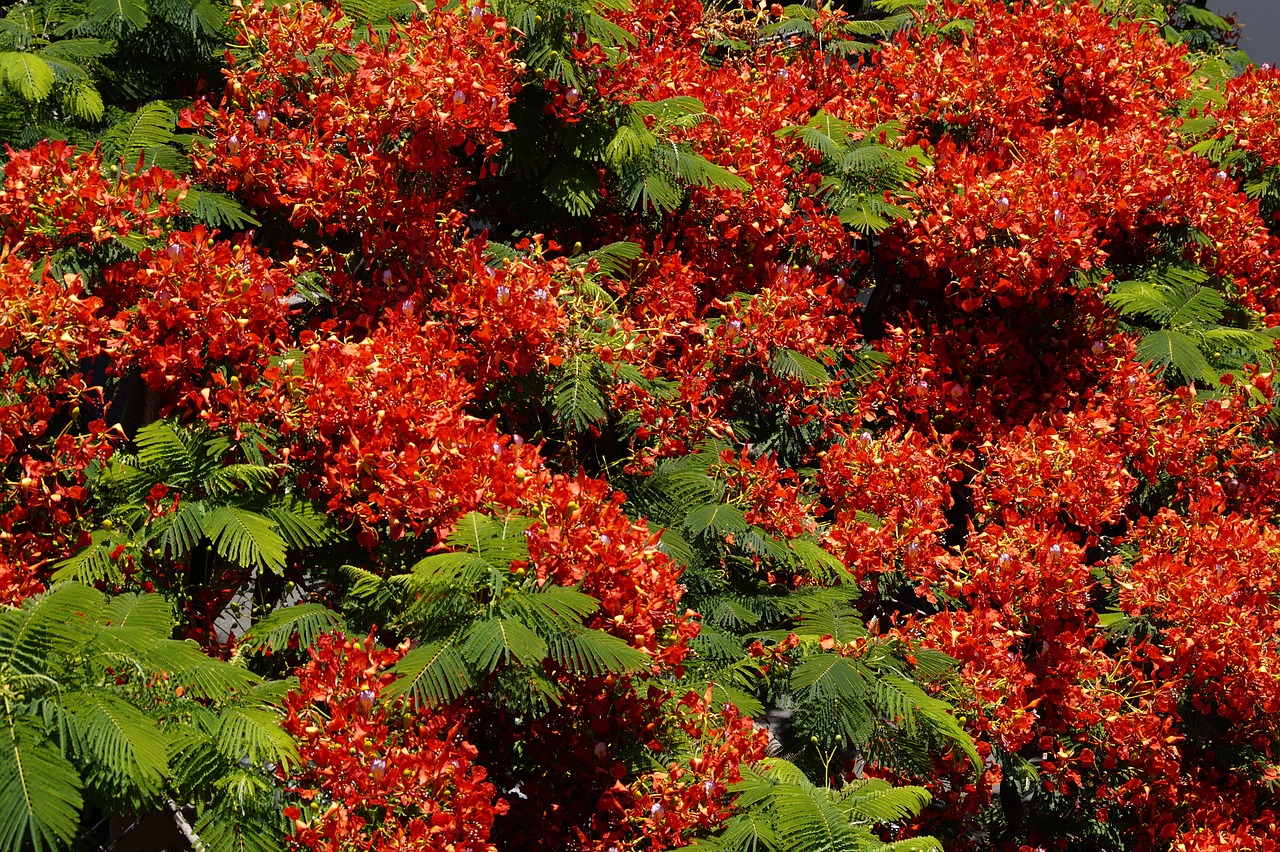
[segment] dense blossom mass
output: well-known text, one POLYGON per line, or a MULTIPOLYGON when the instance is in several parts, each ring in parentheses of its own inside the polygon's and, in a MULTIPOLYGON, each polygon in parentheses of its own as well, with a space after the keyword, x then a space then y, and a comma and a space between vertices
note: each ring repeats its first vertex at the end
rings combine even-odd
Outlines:
MULTIPOLYGON (((670 0, 470 0, 424 4, 304 2, 222 6, 191 25, 225 27, 224 88, 195 87, 182 107, 131 104, 134 137, 85 129, 7 152, 0 201, 0 605, 0 849, 61 849, 94 836, 96 816, 177 809, 207 849, 450 850, 868 849, 872 848, 1220 850, 1280 850, 1280 426, 1273 386, 1280 326, 1280 71, 1245 65, 1221 19, 1182 3, 905 0, 763 8, 670 0), (88 586, 102 593, 111 663, 98 683, 46 696, 40 661, 82 631, 88 586), (159 608, 174 611, 171 669, 129 664, 159 608)), ((0 54, 0 82, 36 67, 23 48, 0 54)), ((121 5, 125 36, 147 23, 121 5)))

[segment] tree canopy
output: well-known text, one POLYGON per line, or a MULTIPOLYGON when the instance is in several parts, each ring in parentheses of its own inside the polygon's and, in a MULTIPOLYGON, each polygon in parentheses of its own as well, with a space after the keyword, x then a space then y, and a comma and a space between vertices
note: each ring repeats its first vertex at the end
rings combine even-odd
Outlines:
POLYGON ((1186 0, 912 0, 784 5, 614 0, 258 0, 20 0, 0 20, 0 134, 7 143, 0 203, 0 852, 130 846, 106 818, 163 811, 203 850, 734 850, 1270 850, 1280 843, 1280 423, 1273 386, 1280 332, 1280 71, 1248 64, 1231 23, 1186 0))

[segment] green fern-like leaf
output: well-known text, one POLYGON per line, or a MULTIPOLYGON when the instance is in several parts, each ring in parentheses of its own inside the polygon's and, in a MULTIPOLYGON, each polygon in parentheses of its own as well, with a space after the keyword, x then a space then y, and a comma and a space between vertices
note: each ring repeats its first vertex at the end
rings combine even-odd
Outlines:
POLYGON ((689 512, 684 522, 685 528, 695 535, 709 535, 721 537, 731 533, 745 532, 750 527, 741 509, 728 504, 707 504, 696 508, 689 512))
POLYGON ((71 84, 70 92, 67 102, 74 116, 82 121, 93 122, 100 121, 103 117, 105 109, 103 98, 98 88, 89 79, 80 79, 71 84))
POLYGON ((232 506, 222 506, 210 512, 202 521, 202 529, 219 555, 243 567, 250 568, 264 568, 279 574, 285 567, 287 544, 270 519, 258 513, 232 506))
POLYGON ((542 635, 579 626, 584 618, 599 610, 599 601, 577 589, 547 584, 539 591, 528 591, 511 595, 504 603, 504 608, 518 614, 523 622, 542 635))
POLYGON ((390 697, 407 696, 420 705, 444 705, 462 696, 472 683, 468 670, 468 665, 458 645, 456 635, 443 640, 411 649, 391 670, 400 677, 387 688, 386 694, 390 697))
POLYGON ((5 82, 28 102, 36 103, 44 100, 52 93, 55 81, 54 69, 42 58, 30 52, 0 52, 0 68, 5 82))
POLYGON ((841 561, 816 543, 803 539, 793 539, 788 544, 803 569, 812 577, 829 582, 847 575, 847 569, 841 561))
POLYGON ((834 654, 822 654, 805 660, 794 671, 791 678, 791 685, 794 690, 807 690, 814 700, 836 700, 864 695, 869 692, 868 673, 864 665, 856 660, 834 654))
POLYGON ((44 852, 68 847, 77 833, 83 801, 81 779, 75 768, 57 748, 43 739, 33 722, 0 717, 0 852, 23 852, 28 849, 44 852))
POLYGON ((314 504, 289 495, 273 497, 261 510, 261 514, 275 523, 277 531, 289 547, 300 550, 329 543, 337 537, 337 531, 326 516, 314 504))
MULTIPOLYGON (((766 850, 773 852, 880 852, 897 846, 883 843, 872 829, 879 824, 904 822, 916 816, 930 800, 928 792, 916 787, 891 788, 884 781, 856 781, 841 791, 814 785, 797 766, 781 759, 769 758, 742 770, 742 780, 734 785, 736 812, 719 835, 699 842, 696 847, 726 852, 766 850)), ((918 838, 902 849, 942 850, 934 838, 918 838)))
POLYGON ((344 630, 345 626, 341 617, 328 607, 314 603, 304 603, 277 609, 252 627, 240 638, 241 646, 252 649, 267 649, 278 652, 288 647, 296 636, 300 648, 308 648, 323 634, 344 630))
POLYGON ((142 426, 133 439, 139 448, 138 461, 146 471, 165 477, 186 476, 194 475, 201 465, 201 457, 209 454, 198 451, 198 441, 191 434, 181 430, 169 421, 160 420, 142 426))
POLYGON ((599 265, 602 274, 615 279, 626 279, 629 275, 632 264, 643 255, 643 247, 634 242, 624 241, 608 244, 586 253, 571 261, 571 265, 580 266, 594 259, 599 265))
POLYGON ((632 647, 621 639, 599 630, 575 627, 553 635, 548 642, 548 652, 551 658, 570 672, 590 677, 596 677, 608 674, 632 673, 646 670, 651 662, 648 656, 632 647))
POLYGON ((285 766, 295 765, 298 760, 297 748, 291 736, 280 727, 278 714, 272 710, 240 706, 231 706, 222 711, 218 726, 214 734, 216 748, 223 756, 237 762, 245 758, 253 765, 275 764, 285 766))
POLYGON ((527 667, 537 666, 548 654, 548 647, 545 640, 519 620, 497 617, 478 623, 473 627, 462 647, 463 654, 482 673, 492 672, 504 661, 514 658, 527 667))
POLYGON ((1215 384, 1219 378, 1212 369, 1208 361, 1190 336, 1175 329, 1161 329, 1144 336, 1138 343, 1138 356, 1143 362, 1171 369, 1185 378, 1215 384))
POLYGON ((879 677, 876 683, 877 698, 881 705, 889 707, 892 714, 910 726, 920 720, 937 734, 950 741, 968 759, 972 771, 979 772, 983 763, 970 736, 960 725, 952 714, 950 706, 945 702, 926 694, 920 686, 904 677, 885 673, 879 677))
POLYGON ((79 748, 94 768, 95 772, 142 794, 135 804, 143 805, 160 791, 168 771, 168 745, 165 737, 154 721, 130 703, 106 689, 72 691, 64 694, 62 700, 64 706, 76 721, 81 742, 79 748))
POLYGON ((119 583, 124 579, 122 565, 112 556, 117 549, 129 543, 129 538, 116 531, 98 530, 91 534, 90 543, 68 558, 55 563, 52 578, 55 582, 68 581, 91 585, 104 581, 119 583))
POLYGON ((591 214, 600 198, 600 183, 597 174, 585 165, 571 160, 563 160, 555 165, 543 180, 543 189, 547 197, 574 217, 586 217, 591 214))
POLYGON ((770 368, 775 375, 798 380, 809 386, 822 386, 830 383, 831 379, 827 368, 819 362, 794 350, 787 348, 782 348, 775 351, 770 362, 770 368))
POLYGON ((207 507, 203 501, 181 502, 177 511, 160 517, 153 521, 148 530, 149 543, 170 559, 181 560, 193 551, 205 536, 204 524, 208 513, 207 507))
POLYGON ((27 600, 21 609, 0 608, 0 669, 7 669, 19 674, 44 674, 50 662, 69 660, 92 639, 97 618, 103 607, 103 597, 100 592, 79 584, 58 585, 43 596, 27 600))
POLYGON ((607 402, 603 387, 603 364, 595 354, 587 352, 574 355, 561 367, 560 376, 553 388, 553 415, 557 421, 577 431, 583 431, 593 424, 604 422, 607 418, 607 402))
POLYGON ((88 12, 91 21, 98 25, 109 25, 118 30, 126 28, 138 29, 146 26, 150 18, 149 5, 143 0, 88 0, 88 12))
POLYGON ((685 185, 691 186, 712 187, 743 192, 750 190, 750 184, 738 175, 711 161, 684 145, 678 144, 660 144, 654 149, 659 165, 685 185))
POLYGON ((212 227, 225 227, 237 230, 258 226, 262 223, 246 211, 240 202, 224 194, 205 189, 190 188, 179 202, 179 206, 195 219, 212 227))
POLYGON ((160 148, 172 142, 177 116, 173 109, 165 103, 157 101, 140 107, 131 115, 111 128, 103 137, 103 161, 120 160, 128 168, 134 167, 140 159, 153 154, 160 148))

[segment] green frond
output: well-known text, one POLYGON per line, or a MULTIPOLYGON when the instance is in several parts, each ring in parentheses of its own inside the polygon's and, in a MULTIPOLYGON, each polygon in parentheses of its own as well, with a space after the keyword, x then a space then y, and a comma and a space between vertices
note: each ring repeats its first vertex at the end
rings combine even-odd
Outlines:
POLYGON ((152 594, 122 593, 111 598, 102 612, 102 620, 108 627, 136 629, 158 638, 169 638, 173 629, 174 619, 172 604, 162 595, 152 594))
POLYGON ((87 10, 91 21, 98 26, 110 26, 118 31, 125 29, 138 29, 146 26, 150 18, 149 6, 145 0, 87 0, 87 10))
POLYGON ((810 785, 787 784, 780 786, 774 795, 775 827, 781 837, 803 839, 805 852, 864 852, 873 841, 873 837, 866 827, 852 824, 836 805, 821 790, 810 785))
POLYGON ((811 387, 827 385, 832 380, 825 365, 794 350, 783 347, 773 353, 770 363, 770 370, 777 376, 798 380, 811 387))
POLYGON ((110 788, 120 789, 137 806, 143 806, 161 791, 168 769, 168 744, 164 735, 153 720, 127 701, 104 689, 69 691, 62 696, 63 706, 76 721, 77 749, 83 761, 91 767, 91 772, 110 788))
POLYGON ((694 840, 693 848, 707 852, 783 852, 785 848, 784 841, 774 829, 772 819, 765 813, 754 810, 749 810, 731 817, 725 824, 720 834, 714 837, 694 840))
POLYGON ((385 693, 390 697, 406 696, 419 705, 445 705, 462 696, 471 685, 467 663, 458 646, 456 636, 411 649, 391 670, 399 678, 390 684, 385 693))
MULTIPOLYGON (((894 846, 883 844, 872 830, 879 823, 899 824, 916 816, 929 800, 928 794, 919 788, 902 788, 900 793, 884 782, 854 782, 842 792, 814 785, 798 767, 785 760, 769 757, 754 767, 743 767, 741 781, 731 787, 736 794, 735 813, 722 832, 696 846, 726 852, 754 852, 759 849, 780 852, 877 852, 894 846), (862 800, 868 801, 867 813, 860 812, 856 804, 862 800)), ((937 842, 930 839, 931 845, 913 845, 905 848, 934 849, 937 842)))
POLYGON ((839 221, 844 224, 863 234, 876 235, 887 229, 893 223, 877 210, 878 205, 871 199, 863 199, 853 201, 842 208, 838 214, 839 221))
POLYGON ((844 141, 847 137, 842 126, 846 123, 820 112, 808 125, 800 127, 787 127, 777 131, 780 136, 793 136, 808 148, 817 152, 832 160, 841 157, 844 152, 844 141))
POLYGON ((218 752, 228 759, 238 762, 247 757, 250 764, 256 766, 268 764, 291 766, 297 764, 298 756, 296 745, 291 736, 280 727, 279 715, 273 710, 232 705, 222 710, 214 736, 215 746, 218 752))
POLYGON ((129 539, 118 531, 96 530, 90 535, 90 542, 71 556, 54 564, 54 570, 51 579, 55 582, 70 581, 87 585, 93 585, 106 580, 116 585, 124 580, 121 564, 111 556, 118 547, 129 544, 129 539))
POLYGON ((845 370, 850 379, 856 384, 863 385, 870 383, 880 374, 883 368, 891 362, 889 357, 883 353, 864 346, 854 352, 846 364, 845 370))
POLYGON ((171 781, 174 789, 183 792, 192 798, 207 798, 207 794, 215 789, 218 780, 226 770, 227 760, 214 748, 213 735, 219 723, 219 717, 212 709, 198 705, 185 713, 190 719, 169 720, 164 728, 169 747, 169 763, 172 769, 171 781))
POLYGON ((189 433, 176 427, 171 421, 158 420, 139 428, 133 440, 138 448, 138 462, 142 469, 163 478, 185 475, 193 475, 199 467, 201 459, 197 452, 196 439, 189 433))
POLYGON ((683 565, 689 565, 695 558, 693 549, 687 540, 673 529, 668 528, 663 530, 659 538, 658 547, 663 553, 676 562, 683 565))
POLYGON ((660 126, 675 120, 680 117, 706 114, 705 104, 700 100, 691 96, 678 95, 669 97, 656 102, 650 101, 636 101, 631 104, 631 109, 634 114, 642 118, 647 115, 652 114, 660 126))
POLYGON ((503 608, 518 615, 524 623, 541 634, 578 627, 584 618, 596 612, 600 605, 596 599, 576 589, 548 583, 540 590, 513 594, 503 602, 503 608))
POLYGON ((527 519, 514 515, 499 519, 477 512, 471 512, 461 519, 446 542, 452 547, 471 551, 493 567, 504 567, 513 561, 528 560, 528 545, 524 535, 531 522, 527 519))
POLYGON ((30 598, 19 608, 0 608, 0 669, 8 669, 20 674, 39 674, 48 671, 49 661, 68 661, 93 638, 104 597, 101 592, 80 584, 66 583, 54 587, 43 595, 30 598))
POLYGON ((552 414, 559 423, 576 431, 584 431, 592 425, 607 420, 607 399, 605 393, 605 381, 604 366, 598 356, 591 352, 582 352, 572 356, 562 366, 553 387, 552 414))
POLYGON ((632 647, 622 639, 599 630, 576 627, 570 627, 548 637, 548 655, 568 671, 589 677, 645 671, 652 661, 646 654, 632 647))
POLYGON ((620 188, 622 196, 627 206, 634 210, 645 211, 651 209, 660 214, 667 214, 676 210, 682 201, 683 193, 677 184, 663 172, 655 169, 651 170, 640 168, 623 177, 620 188))
POLYGON ((1161 329, 1146 335, 1138 342, 1137 355, 1144 363, 1167 368, 1189 380, 1216 384, 1220 377, 1213 369, 1192 338, 1181 331, 1174 329, 1161 329))
POLYGON ((1220 31, 1229 34, 1233 29, 1232 25, 1218 15, 1207 9, 1190 4, 1179 6, 1179 10, 1183 13, 1190 23, 1203 28, 1220 31))
MULTIPOLYGON (((279 808, 268 806, 253 808, 238 807, 232 795, 219 798, 213 805, 200 810, 193 828, 206 852, 277 852, 284 847, 285 825, 279 808)), ((260 777, 244 771, 241 776, 248 778, 260 777)))
MULTIPOLYGON (((752 779, 751 786, 771 791, 776 789, 777 785, 781 784, 807 787, 812 785, 804 771, 790 761, 776 757, 762 759, 757 766, 760 771, 752 779)), ((747 777, 744 772, 744 782, 747 777)))
MULTIPOLYGON (((812 38, 817 34, 811 20, 807 19, 807 16, 785 16, 777 20, 760 27, 760 35, 766 38, 775 38, 788 40, 794 37, 805 37, 812 38)), ((812 11, 804 9, 807 13, 812 11)))
POLYGON ((188 18, 193 36, 202 34, 206 36, 216 36, 224 31, 227 21, 227 10, 218 3, 208 0, 184 0, 183 5, 189 9, 188 18))
POLYGON ((592 259, 596 260, 603 275, 618 280, 624 280, 629 277, 632 264, 643 255, 643 247, 636 242, 622 241, 607 244, 580 256, 570 262, 572 266, 584 265, 592 259))
POLYGON ((300 648, 309 648, 320 635, 345 630, 345 625, 342 619, 336 612, 318 603, 304 603, 278 608, 250 628, 240 639, 240 646, 255 650, 269 649, 274 652, 285 650, 296 636, 300 648))
POLYGON ((764 713, 766 709, 765 705, 752 693, 726 680, 708 679, 704 684, 700 684, 704 693, 709 687, 711 695, 711 705, 716 706, 733 705, 744 717, 755 717, 764 713))
POLYGON ((276 530, 289 547, 300 550, 329 543, 337 537, 337 532, 327 516, 314 503, 300 499, 292 495, 272 496, 270 501, 262 507, 261 513, 276 524, 276 530))
POLYGON ((983 765, 972 739, 953 716, 951 707, 945 702, 929 695, 916 684, 906 678, 890 674, 883 674, 876 680, 875 689, 877 704, 888 711, 889 718, 898 720, 908 728, 921 721, 934 733, 950 741, 968 760, 973 771, 980 772, 983 765))
POLYGON ((742 645, 733 637, 723 633, 704 639, 703 634, 719 632, 705 628, 691 644, 698 658, 705 663, 696 667, 697 676, 687 683, 688 688, 702 695, 711 690, 711 705, 732 704, 745 716, 756 717, 765 712, 765 706, 755 693, 760 684, 761 676, 759 664, 755 659, 743 655, 742 645), (705 653, 709 646, 713 648, 713 653, 705 653), (716 654, 722 649, 729 654, 716 654), (707 662, 715 664, 710 667, 707 662))
POLYGON ((722 539, 727 534, 745 532, 749 527, 742 510, 729 504, 718 503, 699 506, 690 511, 684 521, 684 527, 695 536, 709 535, 722 539))
POLYGON ((532 667, 539 665, 548 655, 548 646, 545 640, 519 620, 499 617, 494 617, 474 625, 462 646, 462 651, 467 660, 481 672, 486 674, 495 670, 499 664, 514 658, 523 666, 532 667))
POLYGON ((813 700, 834 701, 867 695, 870 691, 869 673, 864 664, 859 661, 832 653, 825 653, 806 659, 797 666, 791 677, 791 688, 797 691, 807 691, 813 700))
POLYGON ((592 213, 600 197, 600 181, 595 171, 573 160, 565 159, 557 163, 543 179, 542 186, 546 196, 572 216, 577 217, 587 217, 592 213))
POLYGON ((466 595, 479 585, 484 578, 490 578, 490 586, 497 586, 500 592, 501 577, 497 566, 469 551, 455 551, 431 555, 420 560, 412 566, 411 574, 403 578, 407 587, 428 597, 437 599, 458 594, 466 595))
POLYGON ((1175 291, 1174 298, 1169 302, 1172 312, 1168 320, 1169 324, 1175 327, 1196 323, 1205 323, 1212 324, 1221 321, 1228 306, 1221 293, 1211 287, 1201 287, 1183 292, 1175 291))
POLYGON ((750 189, 750 185, 738 175, 695 152, 685 143, 661 142, 652 149, 658 165, 668 175, 672 176, 683 186, 711 187, 745 192, 750 189))
POLYGON ((875 852, 944 852, 944 848, 940 841, 931 836, 918 836, 920 837, 909 838, 880 845, 875 848, 875 852))
POLYGON ((87 37, 61 38, 42 47, 39 52, 42 58, 82 67, 86 66, 113 53, 115 47, 112 43, 99 38, 87 37))
POLYGON ((958 660, 943 652, 935 649, 924 648, 913 651, 912 655, 915 660, 915 673, 919 678, 930 680, 942 677, 952 673, 958 669, 960 665, 958 660))
POLYGON ((789 540, 788 545, 802 568, 810 577, 829 582, 848 576, 848 569, 838 558, 828 552, 817 543, 801 538, 789 540))
POLYGON ((827 653, 805 660, 792 674, 791 687, 795 697, 796 713, 793 719, 796 735, 802 738, 816 736, 822 748, 829 748, 839 736, 848 744, 866 743, 875 732, 876 720, 870 700, 874 691, 869 684, 870 673, 857 661, 827 653))
POLYGON ((770 534, 763 528, 758 525, 752 525, 742 533, 735 535, 735 546, 741 551, 769 559, 776 563, 788 566, 792 564, 792 552, 785 543, 770 534))
POLYGON ((791 602, 791 611, 798 622, 794 631, 801 637, 819 638, 830 635, 836 642, 847 643, 868 636, 860 614, 848 604, 848 594, 857 594, 856 589, 842 587, 843 594, 797 596, 797 600, 791 602))
POLYGON ((931 802, 932 796, 925 788, 916 786, 895 787, 879 779, 870 783, 861 784, 854 782, 840 792, 841 808, 851 819, 874 823, 907 821, 917 815, 931 802))
POLYGON ((201 526, 216 552, 225 559, 246 568, 262 568, 280 574, 285 566, 287 545, 272 520, 258 513, 234 506, 221 506, 209 512, 202 521, 201 526))
POLYGON ((620 124, 605 151, 605 161, 617 167, 642 158, 651 153, 658 142, 658 138, 644 125, 643 121, 629 121, 620 124))
POLYGON ((259 678, 248 670, 229 662, 209 657, 192 640, 171 640, 167 639, 153 643, 147 655, 147 662, 151 669, 170 673, 174 684, 185 688, 193 697, 204 700, 221 701, 248 691, 259 682, 259 678))
POLYGON ((10 718, 0 718, 0 852, 24 852, 29 849, 42 852, 67 848, 77 833, 83 803, 81 778, 73 765, 57 748, 45 740, 31 720, 10 718))
POLYGON ((209 495, 223 496, 235 493, 242 489, 259 490, 268 489, 280 476, 271 466, 239 463, 241 464, 227 464, 211 472, 203 480, 204 489, 209 495))
POLYGON ((100 121, 103 117, 105 109, 103 98, 98 88, 89 79, 80 79, 71 84, 70 92, 66 100, 74 116, 82 121, 93 122, 100 121))
POLYGON ((761 614, 753 599, 738 596, 718 595, 708 599, 702 604, 701 609, 705 623, 729 628, 750 627, 759 624, 761 620, 761 614))
POLYGON ((189 188, 179 203, 180 207, 193 218, 212 227, 219 228, 224 227, 236 230, 258 226, 262 223, 246 211, 242 204, 234 198, 212 190, 197 188, 189 188))
POLYGON ((1256 330, 1221 326, 1203 331, 1201 335, 1207 344, 1215 344, 1220 347, 1240 349, 1254 355, 1272 354, 1275 348, 1278 329, 1256 330))
POLYGON ((874 0, 872 5, 878 10, 890 13, 897 13, 906 12, 914 10, 922 10, 926 7, 928 0, 874 0))
POLYGON ((35 103, 45 100, 53 91, 55 80, 54 69, 42 58, 30 52, 0 52, 0 71, 6 84, 28 102, 35 103))
POLYGON ((673 467, 661 468, 629 490, 633 501, 645 515, 666 526, 681 524, 687 517, 691 506, 711 503, 719 498, 722 490, 711 478, 703 466, 693 465, 686 467, 673 467))
POLYGON ((184 501, 179 504, 178 511, 163 515, 151 521, 147 530, 149 545, 160 551, 164 556, 175 561, 183 559, 195 549, 205 536, 204 525, 208 511, 204 501, 184 501))
POLYGON ((155 101, 140 107, 125 119, 117 123, 103 135, 103 162, 121 161, 126 168, 133 168, 141 157, 172 142, 177 116, 173 109, 162 101, 155 101))
POLYGON ((1113 284, 1109 293, 1104 297, 1104 301, 1123 315, 1145 315, 1162 324, 1168 320, 1170 313, 1166 300, 1166 294, 1154 285, 1144 281, 1124 281, 1113 284))

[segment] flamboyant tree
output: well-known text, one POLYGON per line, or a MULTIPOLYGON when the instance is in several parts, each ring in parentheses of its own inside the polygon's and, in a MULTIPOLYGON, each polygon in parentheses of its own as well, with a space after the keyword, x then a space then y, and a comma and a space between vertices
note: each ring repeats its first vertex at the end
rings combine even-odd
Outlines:
POLYGON ((0 849, 62 849, 99 841, 100 817, 164 810, 204 849, 659 850, 697 844, 714 849, 1277 849, 1280 766, 1280 463, 1272 384, 1280 322, 1280 72, 1246 65, 1227 22, 1188 2, 917 0, 765 7, 610 0, 52 4, 30 0, 0 21, 0 120, 13 124, 0 199, 0 385, 0 696, 0 849), (161 83, 138 70, 165 51, 188 57, 189 76, 161 83), (210 86, 210 41, 225 37, 224 86, 210 86))

